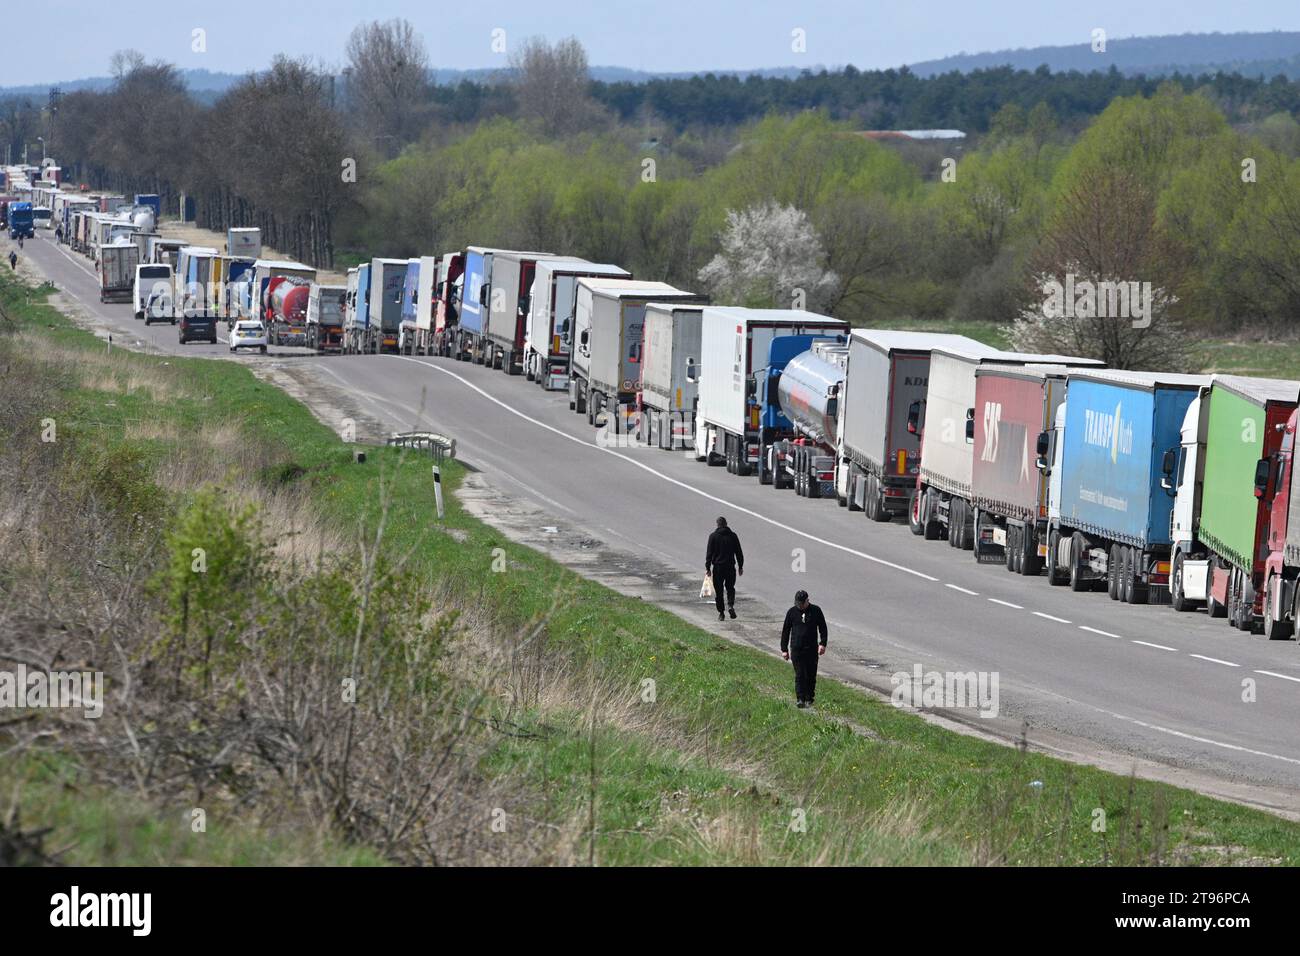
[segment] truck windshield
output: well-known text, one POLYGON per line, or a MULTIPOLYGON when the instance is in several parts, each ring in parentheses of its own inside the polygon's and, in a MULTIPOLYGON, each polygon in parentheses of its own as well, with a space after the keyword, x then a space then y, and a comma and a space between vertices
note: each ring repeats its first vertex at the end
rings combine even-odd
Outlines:
POLYGON ((162 266, 152 266, 142 268, 140 272, 141 278, 153 279, 154 278, 167 278, 171 276, 171 271, 168 267, 162 266))
POLYGON ((335 295, 321 296, 320 303, 320 313, 322 321, 331 324, 342 321, 344 294, 335 295))

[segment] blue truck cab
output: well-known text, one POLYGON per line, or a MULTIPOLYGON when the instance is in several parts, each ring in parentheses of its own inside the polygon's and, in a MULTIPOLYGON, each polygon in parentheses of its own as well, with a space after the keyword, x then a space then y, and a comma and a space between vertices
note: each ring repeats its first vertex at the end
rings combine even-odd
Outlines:
POLYGON ((31 202, 11 202, 8 206, 8 221, 9 239, 14 240, 21 238, 34 238, 35 232, 33 206, 31 202))

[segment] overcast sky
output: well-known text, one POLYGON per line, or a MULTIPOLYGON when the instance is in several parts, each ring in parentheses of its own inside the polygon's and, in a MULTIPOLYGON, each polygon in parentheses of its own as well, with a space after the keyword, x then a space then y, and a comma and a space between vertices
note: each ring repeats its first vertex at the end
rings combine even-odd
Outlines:
POLYGON ((1300 4, 1294 0, 1253 0, 1249 3, 1218 0, 1094 0, 1084 3, 1053 0, 837 0, 714 2, 707 0, 473 0, 457 3, 444 0, 256 0, 252 3, 194 3, 187 0, 47 0, 45 4, 16 1, 6 5, 1 33, 20 42, 6 42, 0 62, 0 86, 35 84, 107 74, 111 52, 130 47, 184 67, 236 73, 264 68, 275 53, 312 57, 328 65, 341 65, 346 37, 358 21, 404 17, 423 35, 434 67, 466 68, 502 66, 504 58, 491 50, 492 30, 504 29, 507 43, 537 34, 555 39, 575 34, 585 46, 591 63, 663 71, 853 64, 862 68, 889 67, 958 53, 1089 42, 1091 29, 1102 27, 1110 38, 1192 32, 1300 30, 1300 4), (791 51, 791 32, 797 28, 806 31, 806 53, 791 51), (205 29, 207 52, 192 52, 192 31, 205 29))

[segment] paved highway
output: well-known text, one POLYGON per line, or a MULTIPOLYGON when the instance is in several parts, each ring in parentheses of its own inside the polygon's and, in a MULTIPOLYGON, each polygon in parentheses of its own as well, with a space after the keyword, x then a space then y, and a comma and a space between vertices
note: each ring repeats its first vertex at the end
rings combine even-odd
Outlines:
MULTIPOLYGON (((773 619, 798 587, 806 588, 832 621, 831 669, 888 691, 887 675, 920 664, 926 671, 991 671, 1000 676, 1000 716, 996 721, 955 714, 963 723, 1012 739, 1027 722, 1030 740, 1074 757, 1289 811, 1300 812, 1300 744, 1292 732, 1300 723, 1300 646, 1241 633, 1200 613, 1177 614, 1167 607, 1119 605, 1098 592, 1079 594, 1009 574, 999 565, 977 565, 970 554, 912 536, 905 524, 876 525, 828 500, 807 500, 674 454, 652 449, 607 447, 559 395, 496 371, 440 358, 309 356, 299 349, 273 349, 271 356, 250 355, 240 360, 255 364, 296 353, 323 385, 345 390, 364 412, 394 428, 431 428, 456 436, 460 455, 509 493, 532 501, 557 521, 587 530, 613 547, 699 579, 706 535, 718 514, 726 514, 744 542, 748 569, 739 584, 742 617, 773 619), (802 553, 806 571, 794 570, 802 553)), ((101 305, 86 259, 39 239, 24 250, 34 264, 101 322, 158 349, 188 355, 229 356, 225 346, 178 345, 172 325, 145 328, 124 305, 101 305)), ((736 636, 733 624, 712 622, 718 633, 736 636)))

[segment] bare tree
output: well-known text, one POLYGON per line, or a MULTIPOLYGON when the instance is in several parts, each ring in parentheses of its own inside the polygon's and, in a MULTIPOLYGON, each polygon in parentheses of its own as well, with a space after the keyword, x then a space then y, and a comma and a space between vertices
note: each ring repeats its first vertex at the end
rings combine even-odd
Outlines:
POLYGON ((1013 348, 1029 351, 1062 353, 1103 359, 1110 367, 1126 369, 1158 368, 1180 370, 1189 362, 1187 338, 1176 313, 1177 299, 1167 290, 1177 287, 1177 277, 1164 254, 1167 246, 1155 222, 1156 192, 1132 172, 1102 168, 1086 171, 1064 195, 1034 264, 1030 285, 1039 302, 1023 310, 1004 331, 1013 348))
POLYGON ((594 126, 604 121, 601 109, 591 96, 587 56, 580 42, 574 37, 565 38, 552 45, 543 37, 534 37, 524 41, 511 55, 510 60, 520 115, 526 119, 535 121, 547 132, 556 135, 568 135, 594 126))
POLYGON ((429 95, 429 62, 425 45, 410 23, 402 18, 382 22, 376 21, 358 25, 351 33, 346 48, 348 60, 346 93, 361 125, 375 139, 373 145, 389 154, 397 152, 401 146, 417 138, 425 121, 429 95))
POLYGON ((114 79, 119 81, 131 73, 145 66, 146 61, 144 55, 139 51, 132 49, 114 51, 110 59, 110 74, 114 79))

